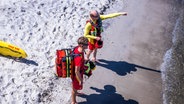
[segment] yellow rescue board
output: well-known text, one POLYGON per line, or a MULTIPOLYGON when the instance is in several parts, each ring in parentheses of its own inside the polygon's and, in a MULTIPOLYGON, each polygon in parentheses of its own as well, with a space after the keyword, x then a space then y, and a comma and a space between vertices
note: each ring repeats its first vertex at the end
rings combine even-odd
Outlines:
POLYGON ((22 49, 16 46, 6 42, 2 41, 0 41, 0 54, 4 56, 9 56, 19 58, 26 58, 27 56, 26 52, 22 49))

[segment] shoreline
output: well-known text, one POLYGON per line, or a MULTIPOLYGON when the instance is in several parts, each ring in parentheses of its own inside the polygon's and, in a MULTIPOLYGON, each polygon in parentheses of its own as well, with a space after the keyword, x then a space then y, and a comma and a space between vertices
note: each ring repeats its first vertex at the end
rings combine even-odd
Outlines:
POLYGON ((183 23, 184 17, 183 19, 184 13, 183 8, 182 4, 178 6, 173 5, 173 8, 177 8, 172 12, 175 13, 175 17, 173 17, 176 22, 172 33, 173 37, 172 38, 172 45, 165 55, 164 60, 164 62, 161 69, 163 73, 162 72, 163 88, 163 104, 173 103, 174 104, 178 104, 184 101, 183 99, 183 95, 184 96, 182 92, 184 91, 182 88, 184 85, 182 78, 183 74, 184 74, 183 70, 183 66, 182 62, 183 58, 183 48, 184 50, 183 43, 183 39, 184 39, 183 35, 184 31, 183 32, 182 28, 184 24, 183 23))
MULTIPOLYGON (((89 104, 95 103, 90 100, 97 98, 93 95, 100 96, 99 102, 102 103, 102 102, 118 100, 125 103, 132 102, 136 104, 138 103, 143 104, 158 104, 162 103, 162 82, 160 68, 163 61, 164 55, 166 51, 170 48, 171 42, 171 34, 169 29, 173 29, 169 24, 169 18, 167 17, 170 9, 168 4, 164 2, 160 1, 155 1, 147 2, 151 0, 145 0, 138 3, 133 1, 129 1, 125 4, 129 5, 123 10, 128 12, 128 16, 124 16, 115 18, 112 23, 106 31, 105 29, 104 38, 104 48, 100 49, 97 56, 98 60, 97 67, 93 74, 93 76, 85 82, 83 92, 89 96, 83 98, 79 97, 79 104, 85 104, 86 101, 89 104), (117 95, 121 95, 121 98, 117 99, 105 99, 106 95, 102 92, 110 92, 104 88, 108 85, 111 86, 111 89, 115 89, 117 95), (101 93, 90 88, 94 87, 97 89, 103 90, 101 93), (139 7, 135 8, 139 3, 139 7), (157 10, 152 9, 157 7, 157 10), (152 18, 156 16, 158 18, 152 18), (136 13, 139 11, 139 14, 136 13)), ((110 93, 113 95, 115 93, 110 93)))

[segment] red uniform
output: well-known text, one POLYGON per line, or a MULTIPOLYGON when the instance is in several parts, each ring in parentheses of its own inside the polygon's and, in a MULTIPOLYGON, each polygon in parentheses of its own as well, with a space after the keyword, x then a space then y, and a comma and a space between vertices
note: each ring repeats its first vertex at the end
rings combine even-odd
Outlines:
MULTIPOLYGON (((76 56, 74 59, 74 65, 80 67, 80 74, 82 79, 83 79, 84 69, 84 52, 79 52, 78 49, 80 47, 76 47, 74 50, 75 55, 76 54, 80 54, 80 56, 76 56)), ((74 70, 74 75, 72 79, 72 84, 74 89, 75 88, 77 90, 81 90, 83 87, 82 83, 80 86, 78 79, 77 81, 77 78, 74 70)))
POLYGON ((94 41, 94 44, 92 44, 89 42, 88 41, 88 46, 89 50, 93 50, 98 47, 95 47, 96 41, 94 41))

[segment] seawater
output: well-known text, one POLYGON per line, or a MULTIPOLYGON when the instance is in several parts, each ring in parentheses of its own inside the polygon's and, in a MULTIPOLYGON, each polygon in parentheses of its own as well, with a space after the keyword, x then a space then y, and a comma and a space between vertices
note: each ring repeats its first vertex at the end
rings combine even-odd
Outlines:
POLYGON ((176 20, 175 21, 175 25, 173 29, 172 36, 172 45, 170 49, 166 52, 164 59, 164 63, 163 63, 161 68, 162 72, 163 88, 163 104, 184 104, 184 0, 174 0, 176 1, 172 1, 173 11, 173 15, 176 20))

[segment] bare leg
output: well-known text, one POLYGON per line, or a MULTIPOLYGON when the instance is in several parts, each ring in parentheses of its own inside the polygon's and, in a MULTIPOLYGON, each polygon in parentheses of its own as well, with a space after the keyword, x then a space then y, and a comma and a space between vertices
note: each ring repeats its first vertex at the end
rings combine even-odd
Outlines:
POLYGON ((96 61, 97 49, 96 47, 94 50, 93 57, 92 61, 95 62, 96 61))
POLYGON ((89 58, 91 54, 93 51, 92 50, 88 50, 87 54, 86 55, 86 60, 89 60, 89 58))
POLYGON ((72 89, 72 104, 76 104, 76 98, 77 90, 73 88, 72 89))

